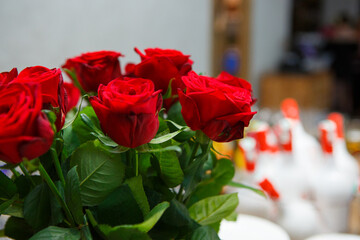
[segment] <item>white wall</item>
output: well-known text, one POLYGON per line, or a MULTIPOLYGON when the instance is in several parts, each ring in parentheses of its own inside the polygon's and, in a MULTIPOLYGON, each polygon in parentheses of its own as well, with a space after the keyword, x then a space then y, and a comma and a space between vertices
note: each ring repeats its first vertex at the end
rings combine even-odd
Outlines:
POLYGON ((99 0, 64 0, 60 1, 40 0, 22 0, 12 1, 0 0, 0 72, 7 71, 16 66, 20 70, 28 66, 43 65, 51 68, 60 66, 67 57, 72 57, 84 52, 106 49, 119 51, 127 56, 121 59, 122 66, 129 61, 139 62, 139 58, 132 50, 136 46, 141 49, 149 47, 174 48, 182 51, 186 54, 191 54, 194 61, 194 70, 201 72, 210 72, 211 54, 211 26, 212 2, 208 0, 110 0, 103 1, 99 0))
POLYGON ((292 1, 288 0, 252 0, 252 15, 251 40, 252 38, 251 47, 251 60, 250 79, 253 84, 254 94, 255 96, 259 97, 260 76, 266 72, 274 71, 278 67, 281 57, 282 57, 289 37, 291 24, 291 13, 292 1))

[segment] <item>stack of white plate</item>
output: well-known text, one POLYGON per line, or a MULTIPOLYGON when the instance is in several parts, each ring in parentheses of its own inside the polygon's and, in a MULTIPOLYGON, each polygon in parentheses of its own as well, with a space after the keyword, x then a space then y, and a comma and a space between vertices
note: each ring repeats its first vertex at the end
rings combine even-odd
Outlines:
POLYGON ((258 217, 240 214, 238 216, 236 221, 229 221, 223 220, 220 225, 219 236, 221 240, 241 240, 239 239, 248 240, 267 240, 271 239, 282 240, 290 240, 289 235, 279 226, 267 220, 258 217))

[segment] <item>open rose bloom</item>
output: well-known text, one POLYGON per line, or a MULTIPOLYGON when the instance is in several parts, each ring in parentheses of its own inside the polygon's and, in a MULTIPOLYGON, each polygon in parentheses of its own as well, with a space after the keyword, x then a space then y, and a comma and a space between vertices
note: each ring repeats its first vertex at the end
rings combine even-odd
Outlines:
POLYGON ((23 158, 32 159, 40 156, 45 153, 50 147, 53 141, 53 137, 54 133, 48 120, 45 114, 41 112, 42 102, 40 86, 36 84, 15 83, 11 83, 7 85, 0 86, 0 159, 7 162, 15 164, 23 161, 23 158))
POLYGON ((255 113, 251 111, 252 98, 250 85, 242 79, 230 78, 223 73, 219 77, 215 78, 204 76, 199 76, 194 72, 190 72, 188 76, 182 78, 185 85, 185 91, 178 90, 179 94, 180 102, 182 106, 182 114, 186 122, 192 130, 201 130, 212 140, 220 142, 226 142, 241 138, 243 137, 244 127, 248 126, 251 119, 255 113))
POLYGON ((133 148, 149 142, 155 135, 159 127, 158 114, 160 110, 162 101, 160 94, 161 90, 155 91, 153 82, 149 80, 138 78, 133 79, 115 79, 106 86, 100 85, 98 92, 98 97, 92 97, 90 101, 98 117, 103 130, 116 142, 123 146, 133 148))
POLYGON ((4 232, 6 236, 15 239, 87 239, 197 239, 203 235, 207 239, 218 239, 216 230, 212 227, 234 212, 238 203, 238 194, 223 194, 221 190, 233 180, 234 168, 231 160, 223 158, 216 161, 212 146, 213 141, 225 142, 242 138, 244 129, 255 114, 251 109, 253 102, 251 83, 223 72, 216 78, 198 75, 191 70, 193 62, 188 55, 174 49, 147 48, 142 52, 136 49, 140 57, 139 62, 127 64, 123 75, 119 63, 120 52, 112 51, 89 52, 66 60, 63 69, 40 66, 28 67, 20 71, 15 68, 10 71, 0 73, 0 162, 0 215, 9 215, 4 232), (64 82, 63 73, 68 74, 72 82, 64 82))

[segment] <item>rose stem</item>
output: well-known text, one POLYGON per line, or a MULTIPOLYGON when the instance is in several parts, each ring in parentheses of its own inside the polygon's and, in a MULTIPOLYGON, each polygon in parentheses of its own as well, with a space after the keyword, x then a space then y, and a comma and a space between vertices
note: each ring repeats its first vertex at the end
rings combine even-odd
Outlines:
POLYGON ((64 188, 65 186, 65 181, 64 176, 62 172, 61 166, 59 160, 56 150, 53 148, 50 149, 50 150, 54 163, 57 174, 64 188))
POLYGON ((135 150, 135 176, 138 176, 139 166, 139 158, 137 150, 135 150))
POLYGON ((68 207, 67 206, 64 200, 61 196, 59 192, 54 183, 50 177, 41 163, 39 163, 39 171, 43 179, 45 180, 49 187, 52 192, 63 209, 71 225, 71 226, 75 226, 75 223, 73 218, 68 207))
POLYGON ((16 178, 17 178, 21 175, 14 169, 16 168, 12 168, 10 169, 11 171, 15 177, 16 178))
MULTIPOLYGON (((197 152, 200 145, 200 143, 196 141, 194 146, 193 147, 190 157, 186 162, 184 168, 185 169, 188 165, 191 161, 192 162, 197 152)), ((184 189, 184 188, 183 184, 181 184, 177 197, 179 201, 182 201, 182 193, 184 189)))
POLYGON ((21 170, 29 181, 30 181, 33 187, 37 186, 36 185, 35 183, 31 177, 31 176, 26 168, 23 163, 22 161, 19 165, 19 166, 21 170))

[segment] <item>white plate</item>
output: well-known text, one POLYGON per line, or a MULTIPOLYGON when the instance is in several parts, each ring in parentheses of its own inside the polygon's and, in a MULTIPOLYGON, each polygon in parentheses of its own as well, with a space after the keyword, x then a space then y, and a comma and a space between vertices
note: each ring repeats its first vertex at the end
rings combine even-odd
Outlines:
POLYGON ((271 239, 282 240, 290 240, 289 235, 280 227, 272 222, 258 217, 240 214, 235 222, 223 220, 220 225, 219 236, 221 240, 267 240, 271 239))
POLYGON ((322 235, 317 235, 309 238, 305 240, 360 240, 360 236, 359 235, 341 234, 320 234, 322 235))

